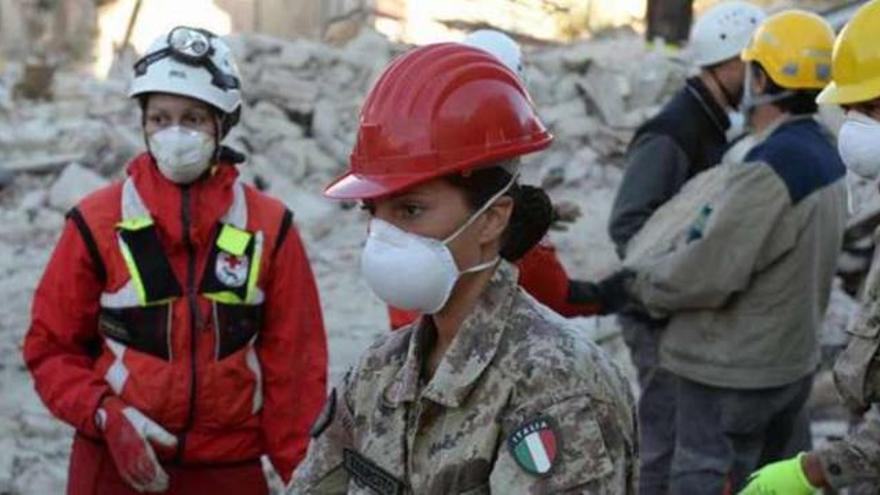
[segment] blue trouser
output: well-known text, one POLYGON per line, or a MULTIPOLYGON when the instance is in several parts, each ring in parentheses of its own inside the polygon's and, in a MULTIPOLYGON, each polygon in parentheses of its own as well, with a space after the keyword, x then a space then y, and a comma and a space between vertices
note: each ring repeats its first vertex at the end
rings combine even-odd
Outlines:
POLYGON ((811 448, 808 416, 804 408, 812 387, 812 374, 793 383, 777 388, 749 390, 712 387, 677 376, 676 400, 677 404, 675 453, 672 464, 670 490, 671 494, 682 495, 735 493, 742 488, 750 473, 767 463, 786 458, 811 448))
POLYGON ((669 478, 675 443, 676 392, 674 375, 659 367, 658 348, 660 334, 665 323, 650 319, 646 316, 630 313, 621 313, 618 320, 621 326, 625 342, 629 348, 633 362, 636 367, 641 391, 638 403, 638 417, 640 428, 640 495, 662 495, 668 492, 669 478))

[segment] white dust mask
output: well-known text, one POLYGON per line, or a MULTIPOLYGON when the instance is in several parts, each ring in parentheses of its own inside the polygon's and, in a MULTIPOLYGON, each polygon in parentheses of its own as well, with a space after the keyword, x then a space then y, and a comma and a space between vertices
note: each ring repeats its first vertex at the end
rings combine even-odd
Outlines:
POLYGON ((417 311, 423 314, 435 314, 445 306, 457 281, 462 275, 486 270, 496 265, 500 257, 463 270, 458 268, 448 244, 465 230, 514 184, 516 175, 509 183, 491 198, 450 236, 442 240, 421 236, 404 231, 387 222, 377 218, 371 220, 368 234, 361 258, 361 271, 368 285, 383 301, 393 307, 409 311, 417 311))
POLYGON ((746 133, 746 119, 744 113, 737 111, 728 111, 727 115, 730 122, 730 126, 725 133, 728 141, 732 141, 746 133))
POLYGON ((843 161, 850 170, 857 175, 872 181, 880 178, 880 121, 858 112, 849 111, 838 135, 838 150, 843 161))
POLYGON ((180 126, 172 126, 156 132, 150 136, 148 140, 150 151, 155 159, 161 173, 170 180, 178 184, 188 184, 194 181, 208 169, 214 156, 216 145, 214 138, 206 133, 180 126))

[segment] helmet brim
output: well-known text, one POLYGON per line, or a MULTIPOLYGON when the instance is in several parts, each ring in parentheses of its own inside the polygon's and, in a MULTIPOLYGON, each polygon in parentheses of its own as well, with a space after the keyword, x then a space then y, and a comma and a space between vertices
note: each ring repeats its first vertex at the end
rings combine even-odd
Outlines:
POLYGON ((833 82, 826 86, 823 91, 819 94, 816 100, 818 104, 833 104, 840 105, 855 104, 874 100, 880 97, 880 77, 878 79, 864 82, 860 84, 843 86, 833 82))
POLYGON ((389 174, 385 173, 367 174, 350 171, 337 178, 326 187, 323 194, 327 198, 339 200, 357 200, 374 199, 392 195, 426 182, 449 175, 490 166, 501 161, 522 156, 548 148, 553 140, 553 136, 546 131, 542 131, 533 142, 526 144, 520 144, 512 148, 495 150, 473 160, 465 161, 444 170, 418 173, 401 173, 389 174))
POLYGON ((336 179, 324 189, 324 196, 331 199, 342 200, 356 200, 373 199, 390 195, 428 181, 434 178, 421 175, 364 175, 349 172, 336 179))

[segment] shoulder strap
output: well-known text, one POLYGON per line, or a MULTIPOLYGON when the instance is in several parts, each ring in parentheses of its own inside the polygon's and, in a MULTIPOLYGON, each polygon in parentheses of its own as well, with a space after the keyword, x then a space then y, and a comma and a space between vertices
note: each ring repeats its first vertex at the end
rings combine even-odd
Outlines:
POLYGON ((93 235, 84 218, 78 208, 74 207, 67 213, 66 217, 72 221, 76 227, 88 250, 94 264, 97 276, 102 283, 106 282, 107 276, 106 268, 102 259, 93 235))
POLYGON ((287 235, 292 226, 293 217, 293 213, 289 209, 285 209, 283 217, 280 225, 275 244, 273 250, 273 255, 278 251, 286 238, 287 235))

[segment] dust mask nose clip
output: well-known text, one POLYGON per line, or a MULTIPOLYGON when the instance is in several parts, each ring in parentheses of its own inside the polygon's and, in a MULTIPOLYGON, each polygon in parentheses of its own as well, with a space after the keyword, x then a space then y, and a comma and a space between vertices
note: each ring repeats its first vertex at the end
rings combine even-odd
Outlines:
POLYGON ((494 267, 500 260, 499 255, 491 260, 463 270, 459 269, 448 245, 471 225, 513 186, 518 176, 515 174, 507 184, 451 234, 442 240, 421 236, 407 232, 379 218, 373 218, 370 223, 367 239, 361 257, 361 271, 368 285, 384 302, 396 308, 409 311, 417 311, 423 314, 435 314, 445 306, 458 279, 465 274, 478 272, 494 267))

